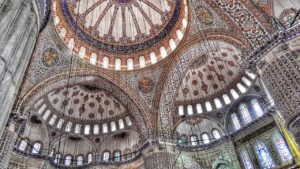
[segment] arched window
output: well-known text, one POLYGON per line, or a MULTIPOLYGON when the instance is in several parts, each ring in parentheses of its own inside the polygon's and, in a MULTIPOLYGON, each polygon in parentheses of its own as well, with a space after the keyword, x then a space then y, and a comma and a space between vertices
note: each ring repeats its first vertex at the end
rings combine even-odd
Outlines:
POLYGON ((111 130, 112 132, 116 131, 116 123, 115 122, 111 122, 111 130))
POLYGON ((242 149, 240 153, 240 154, 244 168, 247 169, 254 169, 253 164, 252 166, 252 162, 246 149, 242 149))
POLYGON ((246 124, 250 122, 252 121, 250 120, 252 120, 248 109, 246 104, 240 104, 239 109, 240 112, 242 116, 243 120, 246 124))
POLYGON ((122 130, 125 126, 124 125, 123 119, 119 119, 118 122, 120 130, 121 128, 122 130))
POLYGON ((60 163, 61 155, 60 154, 56 154, 55 156, 54 163, 60 163))
POLYGON ((89 135, 90 133, 90 125, 85 125, 84 132, 85 135, 89 135))
POLYGON ((19 145, 19 150, 24 151, 25 151, 28 144, 28 140, 25 140, 25 139, 21 141, 19 145))
POLYGON ((265 144, 261 141, 257 141, 255 144, 254 148, 255 148, 256 155, 258 159, 259 163, 261 167, 262 168, 266 169, 270 169, 275 167, 275 165, 272 158, 270 153, 269 153, 268 149, 265 144))
POLYGON ((108 131, 108 127, 107 123, 104 123, 102 127, 102 131, 103 133, 107 133, 108 131))
POLYGON ((196 135, 192 135, 190 138, 192 147, 193 146, 196 146, 198 143, 198 139, 196 135))
POLYGON ((127 59, 127 70, 133 70, 134 69, 134 65, 133 60, 134 59, 131 58, 127 59))
POLYGON ((109 66, 109 58, 107 57, 103 57, 103 61, 102 65, 104 68, 108 68, 109 66))
POLYGON ((181 144, 186 144, 188 140, 188 137, 187 136, 183 134, 184 135, 181 135, 179 140, 178 143, 181 144))
POLYGON ((50 150, 52 151, 50 151, 48 156, 51 157, 54 155, 54 151, 56 150, 52 149, 50 150))
POLYGON ((210 102, 208 101, 206 101, 205 104, 207 112, 212 111, 212 107, 210 102))
POLYGON ((81 155, 77 157, 77 165, 79 166, 83 165, 83 156, 81 155))
POLYGON ((179 116, 183 116, 184 114, 184 107, 183 106, 179 106, 178 108, 178 112, 179 116))
POLYGON ((65 128, 66 133, 67 132, 70 132, 71 131, 72 123, 73 122, 68 122, 65 128))
POLYGON ((144 56, 140 56, 139 58, 139 62, 140 68, 146 67, 145 66, 146 63, 145 62, 145 57, 144 56))
POLYGON ((203 113, 203 110, 201 104, 196 104, 197 113, 199 114, 203 113))
POLYGON ((150 55, 150 60, 151 64, 155 64, 157 62, 157 58, 155 53, 153 52, 151 52, 150 55))
POLYGON ((96 65, 97 61, 97 54, 96 53, 92 53, 90 59, 90 63, 96 65))
POLYGON ((66 166, 70 166, 72 162, 72 156, 68 155, 65 157, 65 164, 66 166))
POLYGON ((258 103, 257 99, 252 99, 251 102, 253 108, 255 112, 257 117, 259 117, 263 115, 264 114, 262 109, 261 108, 260 104, 258 103))
POLYGON ((203 135, 201 136, 204 144, 206 144, 210 143, 209 137, 208 134, 204 133, 205 134, 201 134, 203 135))
POLYGON ((231 101, 228 95, 226 94, 225 93, 222 97, 226 105, 230 104, 231 102, 231 101))
POLYGON ((238 82, 237 87, 240 91, 241 93, 245 93, 247 91, 245 87, 240 83, 239 84, 238 82))
POLYGON ((114 161, 121 161, 121 152, 119 151, 115 151, 114 154, 114 161))
POLYGON ((121 66, 122 62, 121 64, 121 59, 117 58, 116 60, 115 58, 115 70, 121 70, 121 66))
POLYGON ((281 158, 282 162, 292 160, 293 157, 292 156, 282 136, 277 130, 273 135, 272 138, 273 143, 275 146, 281 158))
POLYGON ((232 90, 231 88, 230 93, 234 99, 240 98, 239 97, 239 96, 237 92, 233 89, 232 90))
POLYGON ((34 154, 38 154, 40 151, 41 147, 41 143, 34 143, 32 150, 33 155, 34 154))
POLYGON ((61 129, 64 122, 64 120, 62 119, 60 119, 57 124, 57 128, 60 129, 61 129))
POLYGON ((220 139, 221 137, 219 131, 216 129, 215 128, 212 132, 213 137, 216 139, 220 139))
POLYGON ((216 108, 218 108, 218 109, 222 107, 222 105, 221 101, 217 98, 215 98, 214 101, 216 108))
POLYGON ((240 129, 241 127, 239 120, 236 113, 232 113, 234 114, 231 114, 231 120, 234 127, 235 131, 240 129))
POLYGON ((87 157, 87 162, 90 163, 92 162, 93 158, 92 153, 89 153, 87 157))
POLYGON ((57 116, 55 115, 53 115, 50 120, 49 123, 52 127, 53 126, 57 118, 57 116))
POLYGON ((95 124, 97 125, 94 125, 93 131, 95 135, 99 134, 99 125, 95 124))
POLYGON ((75 132, 76 134, 80 134, 81 132, 80 133, 81 129, 81 124, 76 124, 75 127, 75 132))
POLYGON ((127 126, 131 126, 132 124, 131 120, 129 116, 126 116, 125 119, 127 126))
POLYGON ((107 151, 104 152, 102 157, 103 161, 109 161, 110 155, 111 154, 107 151))

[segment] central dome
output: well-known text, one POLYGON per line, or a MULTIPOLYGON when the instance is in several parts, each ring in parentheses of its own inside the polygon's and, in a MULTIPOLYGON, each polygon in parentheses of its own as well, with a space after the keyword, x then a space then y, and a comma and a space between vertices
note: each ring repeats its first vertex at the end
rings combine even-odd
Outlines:
POLYGON ((92 63, 107 68, 113 68, 117 70, 140 68, 155 63, 164 58, 174 50, 182 38, 187 24, 186 21, 187 14, 186 1, 176 0, 82 0, 57 0, 54 5, 54 22, 62 38, 73 51, 77 52, 80 57, 87 59, 92 63), (144 59, 138 58, 142 56, 144 59))
POLYGON ((80 28, 74 27, 75 31, 81 32, 77 34, 87 40, 92 45, 96 47, 100 50, 104 50, 109 52, 126 53, 136 52, 152 46, 167 35, 174 26, 176 22, 169 22, 172 20, 177 20, 179 12, 179 2, 162 0, 163 1, 155 0, 144 0, 140 1, 134 0, 93 0, 89 1, 81 0, 76 3, 61 1, 62 5, 68 4, 67 8, 63 8, 65 13, 71 13, 71 16, 69 20, 70 23, 74 22, 78 24, 80 28))

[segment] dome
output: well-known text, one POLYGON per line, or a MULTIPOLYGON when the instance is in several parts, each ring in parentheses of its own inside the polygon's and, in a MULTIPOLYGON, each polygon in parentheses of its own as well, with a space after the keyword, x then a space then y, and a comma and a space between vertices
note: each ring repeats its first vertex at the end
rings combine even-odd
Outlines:
POLYGON ((186 1, 178 0, 144 0, 140 1, 136 0, 96 0, 86 1, 82 0, 76 1, 62 0, 64 1, 55 1, 54 5, 54 23, 61 38, 69 48, 73 51, 80 57, 95 65, 108 69, 123 70, 130 70, 144 67, 153 64, 166 57, 173 51, 180 42, 183 37, 187 23, 187 12, 186 1))

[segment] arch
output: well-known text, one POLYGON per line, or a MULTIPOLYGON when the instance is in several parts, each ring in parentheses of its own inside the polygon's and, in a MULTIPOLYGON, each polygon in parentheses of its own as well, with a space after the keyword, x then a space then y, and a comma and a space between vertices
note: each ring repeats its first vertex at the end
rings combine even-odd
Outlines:
POLYGON ((87 162, 88 164, 92 162, 93 160, 93 154, 92 153, 88 153, 87 156, 87 162))
POLYGON ((102 154, 102 159, 101 157, 102 161, 109 161, 110 159, 110 152, 107 150, 105 150, 102 154))
POLYGON ((146 105, 145 100, 141 99, 129 86, 121 82, 117 82, 115 78, 106 74, 102 74, 100 75, 95 72, 92 73, 87 70, 87 71, 77 75, 76 77, 72 77, 68 80, 68 73, 64 73, 53 76, 39 83, 28 91, 24 96, 21 101, 20 105, 24 110, 24 112, 29 113, 31 107, 45 94, 55 89, 64 87, 69 80, 69 85, 79 84, 84 83, 88 83, 97 86, 104 89, 116 91, 115 97, 122 102, 129 106, 127 108, 132 115, 135 121, 139 121, 139 126, 145 139, 149 134, 150 130, 152 126, 150 118, 150 113, 149 109, 146 105))
POLYGON ((83 165, 83 159, 84 161, 83 155, 78 155, 76 159, 76 164, 79 166, 83 165))
MULTIPOLYGON (((157 97, 160 97, 159 102, 159 118, 160 122, 158 123, 162 136, 166 138, 171 138, 171 131, 173 123, 173 118, 172 120, 171 115, 174 109, 176 97, 181 82, 190 66, 193 62, 200 54, 205 52, 205 50, 202 50, 202 46, 205 41, 206 40, 202 38, 198 38, 200 39, 195 39, 181 48, 183 49, 179 51, 175 59, 174 63, 169 66, 167 70, 166 77, 168 78, 164 81, 163 92, 157 97)), ((241 42, 240 40, 232 36, 224 35, 220 34, 218 35, 208 35, 207 39, 215 40, 224 41, 234 46, 238 49, 242 50, 245 46, 241 42)))
POLYGON ((24 139, 22 139, 19 144, 18 149, 22 151, 25 151, 26 150, 29 143, 30 142, 28 138, 24 139))
POLYGON ((69 154, 65 156, 64 161, 64 165, 68 166, 72 165, 73 157, 73 156, 69 154))
POLYGON ((203 133, 202 132, 201 137, 203 144, 209 144, 210 142, 210 138, 208 133, 203 133))
POLYGON ((212 135, 215 140, 216 138, 216 140, 221 138, 220 131, 219 133, 218 129, 213 129, 212 131, 212 135))
POLYGON ((226 166, 226 168, 224 169, 231 169, 235 168, 231 162, 227 160, 219 159, 215 161, 212 166, 212 169, 221 169, 220 166, 226 166))
POLYGON ((120 150, 115 150, 113 153, 113 157, 114 161, 121 161, 121 155, 122 157, 121 152, 120 150))
POLYGON ((42 148, 43 147, 41 142, 39 141, 38 141, 34 143, 33 144, 31 152, 33 154, 39 154, 41 152, 42 148))

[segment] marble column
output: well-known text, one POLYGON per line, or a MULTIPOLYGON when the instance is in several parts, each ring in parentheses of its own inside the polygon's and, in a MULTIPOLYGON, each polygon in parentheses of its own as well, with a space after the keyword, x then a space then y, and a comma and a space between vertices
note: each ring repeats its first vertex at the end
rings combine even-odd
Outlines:
POLYGON ((32 0, 0 0, 0 42, 0 137, 3 132, 13 105, 15 101, 17 93, 21 84, 22 80, 35 45, 38 33, 38 18, 32 4, 32 0))
POLYGON ((13 150, 14 145, 17 137, 17 135, 15 131, 15 124, 12 122, 11 122, 8 127, 6 127, 1 138, 0 143, 0 169, 7 169, 9 164, 10 160, 13 150))
MULTIPOLYGON (((282 43, 276 47, 263 58, 258 64, 258 71, 264 84, 274 100, 276 105, 287 123, 292 119, 299 115, 300 111, 300 62, 296 60, 299 55, 296 51, 291 49, 292 43, 282 43)), ((300 40, 300 38, 297 39, 300 40)))

